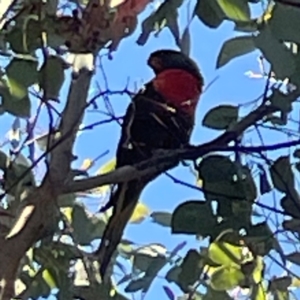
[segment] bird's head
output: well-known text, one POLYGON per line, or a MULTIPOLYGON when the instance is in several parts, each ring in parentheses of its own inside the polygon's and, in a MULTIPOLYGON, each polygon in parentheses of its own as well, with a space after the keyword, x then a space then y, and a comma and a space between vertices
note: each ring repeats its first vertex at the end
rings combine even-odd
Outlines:
POLYGON ((153 70, 156 76, 152 81, 152 83, 156 91, 163 96, 166 102, 174 107, 176 107, 190 115, 194 115, 196 107, 202 92, 204 81, 200 71, 197 65, 193 60, 183 53, 175 50, 159 50, 152 53, 149 58, 147 63, 153 70))
POLYGON ((188 72, 197 78, 203 87, 204 81, 198 66, 193 60, 183 53, 179 51, 167 49, 163 50, 159 50, 152 53, 149 58, 147 63, 153 70, 156 75, 160 74, 159 73, 169 69, 180 69, 188 72))

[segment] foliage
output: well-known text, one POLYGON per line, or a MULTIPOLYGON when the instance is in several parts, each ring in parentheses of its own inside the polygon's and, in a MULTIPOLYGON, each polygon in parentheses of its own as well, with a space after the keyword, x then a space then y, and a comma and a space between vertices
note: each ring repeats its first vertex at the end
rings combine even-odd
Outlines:
MULTIPOLYGON (((142 46, 165 29, 170 31, 176 44, 183 53, 190 54, 192 40, 188 25, 196 18, 209 29, 217 30, 225 22, 230 22, 238 34, 224 42, 216 61, 216 68, 223 68, 238 57, 257 50, 270 63, 270 72, 262 74, 267 82, 263 97, 257 101, 262 108, 243 115, 239 105, 222 104, 211 109, 202 119, 202 126, 221 133, 214 144, 208 144, 205 153, 197 147, 186 152, 189 160, 194 160, 194 172, 201 197, 183 202, 172 211, 151 211, 142 201, 138 204, 130 222, 138 224, 150 217, 153 223, 168 229, 173 235, 189 235, 208 240, 207 246, 188 250, 184 240, 171 250, 158 243, 140 246, 123 238, 115 254, 110 272, 117 268, 123 274, 120 280, 103 283, 99 277, 99 264, 90 247, 101 237, 112 211, 93 214, 77 200, 86 196, 107 198, 112 182, 105 178, 115 170, 115 159, 108 161, 92 175, 90 171, 97 163, 87 157, 80 169, 70 171, 64 182, 51 181, 52 188, 73 181, 76 189, 52 195, 59 214, 51 216, 54 223, 40 236, 34 236, 17 267, 14 297, 23 299, 47 297, 57 288, 57 299, 128 299, 128 293, 147 293, 158 274, 165 270, 162 291, 168 299, 204 300, 233 299, 231 291, 248 292, 250 299, 292 299, 292 288, 299 288, 299 277, 287 268, 287 262, 300 266, 299 239, 300 198, 296 181, 300 167, 299 135, 290 142, 246 147, 243 139, 249 128, 264 125, 271 129, 285 131, 289 116, 299 95, 300 75, 300 58, 297 47, 300 42, 300 8, 292 1, 216 0, 198 0, 188 24, 180 35, 178 13, 184 4, 182 0, 165 1, 139 24, 138 17, 151 1, 97 1, 54 1, 24 0, 10 2, 5 12, 0 9, 1 20, 0 45, 1 55, 10 58, 8 63, 0 72, 1 117, 6 113, 16 117, 8 136, 10 151, 0 150, 0 168, 3 172, 0 225, 5 239, 1 241, 4 249, 14 235, 15 225, 30 197, 51 170, 51 162, 55 157, 55 148, 75 132, 74 141, 80 132, 78 124, 83 115, 66 132, 65 123, 58 125, 50 124, 48 134, 33 136, 36 120, 31 118, 32 94, 51 111, 60 100, 61 89, 71 71, 73 83, 84 70, 90 75, 94 68, 94 57, 99 51, 116 52, 123 40, 140 27, 142 31, 136 42, 142 46), (287 275, 266 276, 267 257, 274 257, 274 252, 287 275), (275 232, 267 217, 257 213, 258 206, 268 210, 272 213, 284 216, 275 232), (103 179, 103 184, 80 189, 73 180, 90 176, 103 179), (283 231, 295 245, 295 251, 286 254, 278 237, 283 231), (280 204, 262 204, 260 200, 272 192, 281 196, 280 204), (32 172, 39 161, 45 161, 48 168, 45 177, 37 176, 32 172), (270 159, 268 152, 288 147, 294 155, 277 155, 270 159), (255 5, 264 5, 264 12, 258 17, 252 17, 251 8, 255 5), (270 85, 271 80, 286 82, 287 91, 282 91, 282 84, 270 85), (241 159, 241 154, 258 158, 251 165, 247 159, 241 159), (180 289, 180 295, 173 290, 174 284, 180 289), (37 150, 43 153, 36 159, 37 150), (131 270, 124 266, 130 262, 131 270), (121 292, 120 286, 124 287, 125 294, 121 292), (25 120, 26 126, 20 124, 25 120)), ((72 100, 71 95, 66 102, 66 111, 72 100)), ((6 279, 4 271, 0 271, 1 280, 6 279)), ((44 213, 39 219, 45 219, 48 212, 44 213)), ((26 227, 26 218, 20 232, 26 227)), ((10 299, 1 294, 0 299, 10 299)), ((88 105, 96 105, 92 99, 88 105)), ((89 106, 84 102, 83 110, 89 106)))

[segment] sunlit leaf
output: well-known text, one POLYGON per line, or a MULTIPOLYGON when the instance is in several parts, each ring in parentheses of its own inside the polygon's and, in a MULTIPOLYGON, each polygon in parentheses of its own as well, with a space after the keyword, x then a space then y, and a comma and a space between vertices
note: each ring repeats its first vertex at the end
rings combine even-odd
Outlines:
POLYGON ((138 224, 142 222, 150 213, 150 209, 144 203, 140 202, 139 201, 135 208, 133 213, 129 221, 131 223, 138 224))
POLYGON ((250 8, 248 2, 243 0, 217 0, 218 3, 221 8, 228 19, 233 20, 237 20, 246 21, 250 19, 250 8))
MULTIPOLYGON (((113 158, 107 162, 99 168, 99 169, 96 173, 96 175, 101 175, 110 172, 114 170, 116 165, 116 158, 113 158)), ((93 189, 93 194, 98 194, 102 195, 106 193, 109 189, 110 186, 108 185, 103 185, 103 186, 93 189)))
POLYGON ((233 288, 237 286, 244 280, 244 276, 240 270, 237 266, 229 265, 231 266, 223 266, 218 268, 211 276, 211 285, 215 290, 220 291, 225 291, 233 288))
POLYGON ((235 266, 239 265, 242 259, 243 246, 235 246, 225 242, 214 242, 212 243, 211 243, 208 249, 208 257, 214 262, 220 265, 228 266, 231 265, 235 265, 235 266))
POLYGON ((45 269, 42 274, 42 276, 46 283, 49 285, 50 289, 52 289, 56 287, 57 287, 57 285, 53 277, 49 271, 50 270, 45 269))
POLYGON ((87 170, 91 168, 92 166, 93 168, 94 162, 92 159, 87 158, 85 159, 84 160, 81 166, 82 171, 83 170, 87 170))
POLYGON ((9 64, 6 68, 6 74, 10 82, 12 80, 21 86, 25 88, 26 88, 32 85, 37 82, 38 77, 37 74, 38 74, 37 69, 38 64, 37 60, 33 58, 29 60, 30 59, 26 59, 14 58, 9 64))

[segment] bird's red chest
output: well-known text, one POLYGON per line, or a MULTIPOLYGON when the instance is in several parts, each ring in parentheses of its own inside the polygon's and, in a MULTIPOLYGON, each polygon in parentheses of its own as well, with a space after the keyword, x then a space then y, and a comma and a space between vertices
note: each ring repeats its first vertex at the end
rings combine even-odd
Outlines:
POLYGON ((201 86, 198 79, 190 73, 183 70, 177 69, 169 69, 158 74, 153 81, 153 85, 156 91, 163 96, 168 103, 178 108, 187 113, 194 113, 195 109, 201 93, 201 86))

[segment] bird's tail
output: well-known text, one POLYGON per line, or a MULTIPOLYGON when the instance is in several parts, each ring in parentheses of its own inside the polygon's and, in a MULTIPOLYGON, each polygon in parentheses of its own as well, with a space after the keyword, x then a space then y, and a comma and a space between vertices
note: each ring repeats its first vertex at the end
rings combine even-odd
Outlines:
POLYGON ((98 249, 95 253, 100 263, 100 274, 103 279, 107 269, 107 268, 116 249, 121 240, 124 229, 126 225, 131 217, 137 203, 140 195, 143 189, 147 183, 143 183, 134 181, 134 182, 120 184, 115 192, 109 202, 112 207, 113 205, 113 213, 109 220, 102 237, 100 245, 98 249))

